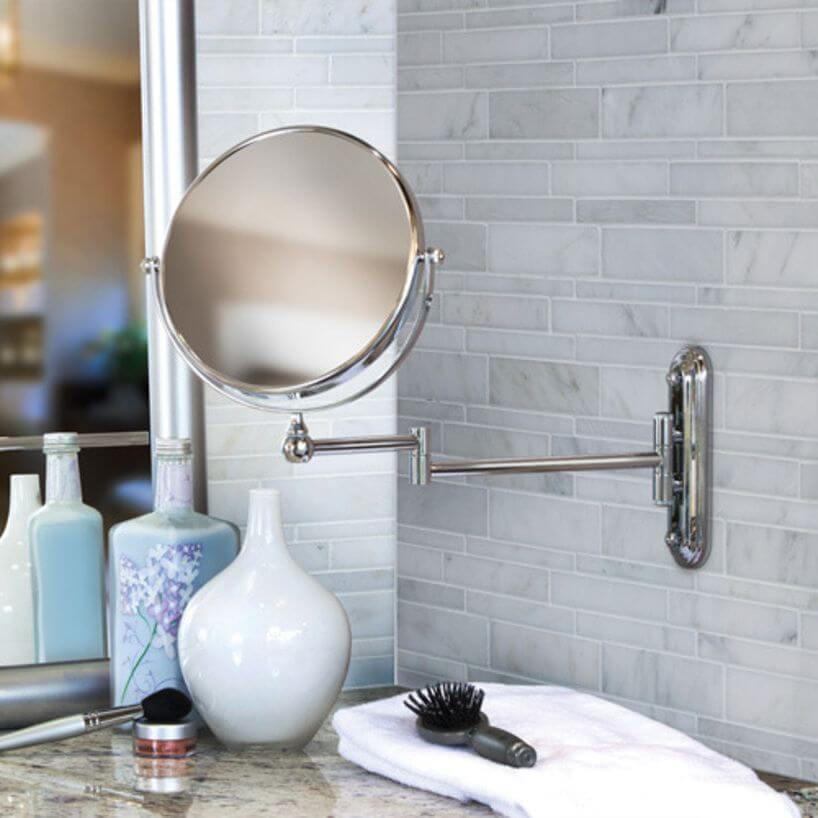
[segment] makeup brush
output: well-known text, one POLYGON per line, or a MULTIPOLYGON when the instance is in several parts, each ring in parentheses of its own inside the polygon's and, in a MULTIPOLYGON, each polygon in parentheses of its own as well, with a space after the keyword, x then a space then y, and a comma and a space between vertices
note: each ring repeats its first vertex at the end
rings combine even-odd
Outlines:
POLYGON ((163 723, 182 721, 192 708, 192 702, 185 693, 173 688, 165 688, 150 694, 138 704, 95 711, 51 720, 0 736, 0 752, 38 744, 61 740, 111 727, 144 717, 149 721, 163 723))
POLYGON ((532 767, 536 763, 537 754, 534 748, 512 733, 490 725, 488 718, 481 710, 485 692, 468 683, 442 682, 414 692, 404 702, 405 706, 418 716, 416 726, 420 736, 430 742, 448 746, 469 745, 481 756, 495 762, 514 767, 532 767))

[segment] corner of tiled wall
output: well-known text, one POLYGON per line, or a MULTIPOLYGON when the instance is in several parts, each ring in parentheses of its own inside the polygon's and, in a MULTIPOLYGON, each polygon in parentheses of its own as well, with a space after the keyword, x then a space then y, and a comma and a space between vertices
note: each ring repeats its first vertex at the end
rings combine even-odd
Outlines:
POLYGON ((477 457, 647 449, 652 414, 666 405, 664 373, 675 351, 687 341, 706 345, 715 363, 714 556, 702 572, 677 569, 663 544, 664 512, 652 506, 649 475, 604 473, 447 481, 419 490, 402 484, 399 496, 399 681, 416 685, 438 677, 556 682, 586 688, 659 718, 756 767, 818 779, 818 270, 818 15, 805 0, 399 0, 399 164, 419 193, 431 241, 448 251, 433 320, 399 377, 400 424, 429 424, 438 457, 477 457))
MULTIPOLYGON (((347 130, 378 146, 387 156, 395 156, 395 83, 394 79, 395 11, 393 0, 340 5, 308 0, 196 0, 200 164, 204 166, 232 144, 260 131, 291 124, 322 124, 347 130)), ((271 486, 281 491, 287 533, 293 554, 302 565, 340 597, 350 617, 353 633, 353 656, 346 686, 355 687, 391 683, 394 677, 395 464, 393 455, 367 455, 317 459, 307 466, 289 466, 279 453, 288 418, 242 407, 208 391, 206 405, 210 512, 244 526, 249 488, 271 486)), ((307 417, 314 435, 376 434, 394 432, 396 411, 393 382, 357 404, 307 417)))

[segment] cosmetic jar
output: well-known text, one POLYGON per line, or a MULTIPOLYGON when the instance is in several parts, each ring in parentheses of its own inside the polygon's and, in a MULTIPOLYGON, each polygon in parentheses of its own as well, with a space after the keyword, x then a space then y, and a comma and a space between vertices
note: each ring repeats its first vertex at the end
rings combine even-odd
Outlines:
POLYGON ((182 758, 194 755, 196 748, 197 726, 194 721, 184 721, 176 723, 162 723, 150 722, 142 718, 134 721, 133 732, 133 751, 136 756, 148 758, 182 758))

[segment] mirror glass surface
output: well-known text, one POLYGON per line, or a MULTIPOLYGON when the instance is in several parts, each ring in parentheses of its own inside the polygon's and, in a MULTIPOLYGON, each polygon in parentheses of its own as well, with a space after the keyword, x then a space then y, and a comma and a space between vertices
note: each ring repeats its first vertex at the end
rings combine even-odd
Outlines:
MULTIPOLYGON (((33 435, 61 429, 97 433, 148 429, 147 350, 144 315, 144 276, 138 266, 144 253, 139 66, 138 0, 19 0, 0 4, 0 320, 0 435, 33 435)), ((148 448, 132 447, 115 450, 87 449, 79 456, 86 500, 101 511, 107 525, 141 512, 151 501, 148 448)), ((9 473, 43 471, 44 456, 37 451, 0 454, 0 522, 6 518, 9 473)))
POLYGON ((192 186, 175 213, 162 258, 159 289, 165 318, 186 358, 207 381, 245 402, 292 410, 298 402, 358 377, 388 350, 416 301, 419 276, 420 223, 410 194, 392 165, 370 146, 341 132, 316 128, 295 128, 269 132, 239 145, 207 169, 192 186))

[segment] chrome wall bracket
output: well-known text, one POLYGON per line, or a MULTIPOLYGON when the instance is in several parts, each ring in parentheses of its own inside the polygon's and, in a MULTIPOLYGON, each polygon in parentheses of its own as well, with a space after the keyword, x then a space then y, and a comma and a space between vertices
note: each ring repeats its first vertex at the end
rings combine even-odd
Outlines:
POLYGON ((431 459, 429 430, 425 427, 412 428, 410 435, 312 439, 301 414, 293 417, 281 450, 290 463, 307 463, 315 454, 378 451, 407 451, 411 452, 410 481, 415 485, 428 485, 435 477, 515 474, 649 468, 653 470, 653 496, 655 504, 668 508, 668 527, 665 541, 677 563, 684 568, 698 568, 706 561, 709 551, 708 526, 710 474, 710 415, 711 365, 705 350, 699 347, 684 347, 674 358, 667 374, 669 409, 654 415, 653 451, 603 455, 585 455, 458 461, 435 461, 431 459))

